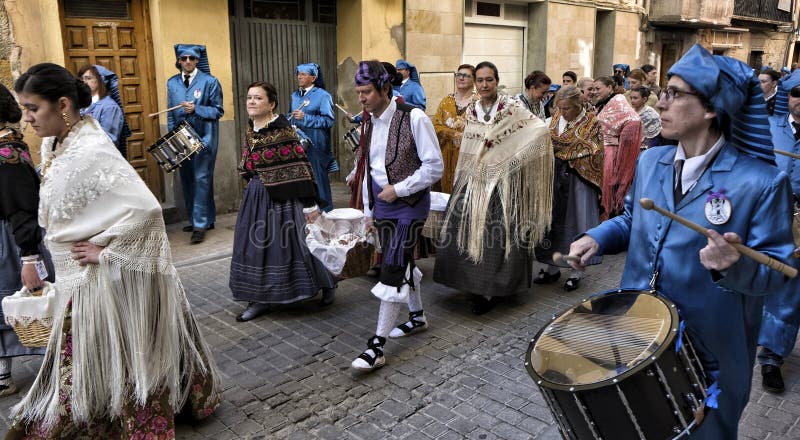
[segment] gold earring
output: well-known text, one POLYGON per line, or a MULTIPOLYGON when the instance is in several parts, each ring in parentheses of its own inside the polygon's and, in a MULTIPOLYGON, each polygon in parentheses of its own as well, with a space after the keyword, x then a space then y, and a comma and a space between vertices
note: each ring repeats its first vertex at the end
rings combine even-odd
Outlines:
POLYGON ((66 125, 66 126, 68 130, 72 127, 71 126, 68 115, 64 112, 62 112, 61 115, 61 117, 66 125))

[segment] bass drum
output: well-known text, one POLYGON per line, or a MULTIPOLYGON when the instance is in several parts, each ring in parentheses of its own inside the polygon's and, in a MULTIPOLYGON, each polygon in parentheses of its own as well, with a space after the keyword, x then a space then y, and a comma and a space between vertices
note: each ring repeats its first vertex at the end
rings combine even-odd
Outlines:
POLYGON ((655 292, 618 290, 592 296, 555 317, 533 339, 526 354, 525 365, 529 374, 537 384, 550 408, 564 439, 648 440, 676 439, 686 435, 702 421, 707 391, 706 375, 688 335, 683 332, 676 305, 655 292))

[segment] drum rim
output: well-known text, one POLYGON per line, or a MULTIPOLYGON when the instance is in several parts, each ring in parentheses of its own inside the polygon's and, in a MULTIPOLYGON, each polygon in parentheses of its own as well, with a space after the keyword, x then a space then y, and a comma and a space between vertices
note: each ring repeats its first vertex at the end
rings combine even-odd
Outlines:
POLYGON ((613 289, 591 295, 579 301, 555 315, 542 327, 530 341, 524 360, 525 367, 529 375, 538 386, 558 391, 576 392, 597 389, 619 384, 629 377, 637 374, 648 367, 663 354, 665 350, 670 349, 672 341, 677 337, 681 321, 676 304, 654 289, 613 289), (582 303, 597 297, 623 294, 632 292, 650 295, 661 301, 666 305, 672 319, 669 331, 665 340, 651 356, 648 360, 616 376, 601 381, 588 384, 572 384, 568 385, 555 383, 541 376, 533 369, 531 355, 535 345, 549 325, 567 312, 573 310, 582 303))

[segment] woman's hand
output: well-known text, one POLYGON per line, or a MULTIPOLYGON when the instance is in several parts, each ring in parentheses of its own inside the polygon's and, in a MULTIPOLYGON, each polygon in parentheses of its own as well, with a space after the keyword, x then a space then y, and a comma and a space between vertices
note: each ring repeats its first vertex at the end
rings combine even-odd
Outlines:
POLYGON ((105 247, 96 245, 87 241, 82 241, 74 244, 71 250, 73 259, 77 261, 82 266, 89 264, 99 264, 99 255, 105 247))
POLYGON ((40 279, 35 264, 23 264, 21 272, 21 279, 22 283, 29 291, 33 291, 43 286, 43 280, 40 279))

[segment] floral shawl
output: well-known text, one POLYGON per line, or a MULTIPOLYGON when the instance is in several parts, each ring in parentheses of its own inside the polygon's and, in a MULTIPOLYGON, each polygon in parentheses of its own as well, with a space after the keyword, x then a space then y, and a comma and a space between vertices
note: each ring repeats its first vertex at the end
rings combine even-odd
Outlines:
POLYGON ((603 160, 604 156, 603 141, 599 123, 593 114, 585 113, 574 121, 568 123, 563 133, 558 134, 560 111, 556 109, 550 123, 550 131, 555 157, 568 162, 570 167, 574 169, 581 177, 601 191, 603 180, 603 160))
POLYGON ((642 140, 642 127, 641 120, 637 112, 632 108, 623 95, 614 95, 602 108, 598 113, 597 117, 601 125, 604 141, 605 150, 602 197, 601 203, 607 216, 621 212, 625 195, 627 194, 634 176, 636 161, 639 153, 642 140))
MULTIPOLYGON (((489 207, 493 197, 499 197, 502 209, 502 221, 506 231, 506 258, 513 247, 511 241, 523 237, 527 242, 535 244, 544 237, 550 225, 552 210, 553 152, 547 127, 543 122, 528 111, 515 99, 505 95, 498 95, 499 101, 494 119, 487 125, 478 120, 476 107, 478 102, 467 111, 467 123, 463 137, 457 169, 454 194, 463 193, 465 211, 461 216, 456 239, 459 250, 476 262, 482 262, 489 207)), ((450 203, 445 216, 445 224, 453 220, 452 212, 456 204, 450 203)))
MULTIPOLYGON (((0 165, 7 164, 13 164, 24 163, 34 168, 28 147, 23 140, 23 136, 18 130, 12 130, 6 135, 0 138, 0 165)), ((0 131, 4 128, 0 126, 0 131)))
POLYGON ((643 132, 643 136, 641 145, 641 149, 647 149, 650 145, 651 140, 660 134, 662 128, 661 123, 660 116, 657 111, 648 105, 645 105, 639 113, 640 118, 642 122, 643 132))
POLYGON ((452 193, 454 181, 454 176, 459 154, 460 140, 457 143, 453 136, 463 132, 466 125, 466 114, 468 110, 472 106, 478 95, 473 95, 467 106, 459 112, 454 95, 451 94, 442 99, 436 113, 431 119, 433 125, 439 142, 443 158, 444 166, 443 174, 441 180, 442 192, 448 193, 452 193))
POLYGON ((253 130, 252 121, 249 121, 247 131, 244 137, 242 159, 239 168, 244 178, 248 180, 256 175, 269 193, 270 198, 282 201, 296 199, 306 201, 308 205, 316 202, 320 207, 326 204, 319 199, 315 178, 305 150, 296 132, 283 115, 278 115, 277 119, 258 131, 253 130))

